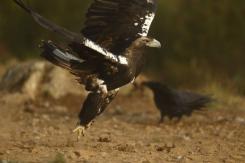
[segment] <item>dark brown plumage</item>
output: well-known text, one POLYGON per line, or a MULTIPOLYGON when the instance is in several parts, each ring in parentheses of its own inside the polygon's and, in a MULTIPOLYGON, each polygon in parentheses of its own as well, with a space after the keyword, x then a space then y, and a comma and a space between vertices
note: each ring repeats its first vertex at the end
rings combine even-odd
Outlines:
POLYGON ((34 11, 21 0, 12 0, 33 17, 36 22, 43 27, 51 31, 59 34, 68 40, 69 52, 60 47, 51 41, 44 41, 41 47, 43 49, 42 56, 52 63, 68 70, 77 77, 78 82, 85 85, 86 90, 90 92, 79 115, 79 126, 75 131, 81 135, 95 117, 99 115, 114 98, 119 88, 133 81, 142 70, 144 64, 145 56, 144 52, 147 47, 159 47, 162 45, 156 40, 147 36, 156 11, 157 0, 94 0, 90 6, 86 15, 85 25, 81 33, 70 32, 70 31, 53 23, 34 11))

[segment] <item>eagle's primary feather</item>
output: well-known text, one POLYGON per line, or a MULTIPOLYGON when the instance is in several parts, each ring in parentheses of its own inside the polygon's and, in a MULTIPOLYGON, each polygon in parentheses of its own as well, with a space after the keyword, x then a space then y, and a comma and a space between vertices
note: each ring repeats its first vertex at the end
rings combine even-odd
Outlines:
POLYGON ((85 26, 81 31, 83 35, 90 39, 99 44, 116 55, 124 54, 126 48, 127 48, 131 45, 133 41, 142 36, 147 36, 153 19, 155 15, 156 7, 156 0, 102 0, 94 0, 89 9, 86 15, 85 26))
POLYGON ((69 41, 68 45, 72 50, 68 52, 51 41, 44 41, 42 47, 43 51, 42 56, 54 64, 68 70, 77 77, 79 83, 84 84, 86 89, 90 92, 84 104, 79 117, 80 118, 79 127, 75 130, 81 134, 93 119, 104 111, 108 104, 113 100, 117 93, 119 88, 133 81, 141 71, 145 60, 144 52, 146 47, 159 47, 162 45, 157 40, 147 37, 150 27, 155 15, 157 0, 93 0, 86 14, 85 26, 80 33, 76 33, 59 26, 37 13, 23 2, 23 0, 12 0, 33 17, 35 21, 43 27, 49 30, 59 34, 64 37, 69 41))

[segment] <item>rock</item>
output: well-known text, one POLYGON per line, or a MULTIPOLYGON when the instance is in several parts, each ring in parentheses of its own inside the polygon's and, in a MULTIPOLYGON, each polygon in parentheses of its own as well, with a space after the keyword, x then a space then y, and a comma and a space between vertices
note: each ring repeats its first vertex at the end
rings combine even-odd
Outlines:
MULTIPOLYGON (((59 99, 68 95, 73 95, 84 96, 88 95, 83 86, 76 81, 76 77, 67 71, 57 66, 55 66, 45 61, 29 61, 24 63, 18 63, 13 66, 9 68, 0 80, 0 91, 4 91, 12 93, 20 92, 24 94, 29 96, 29 98, 34 99, 40 95, 46 96, 50 96, 55 99, 59 99)), ((119 95, 126 96, 130 95, 141 85, 139 84, 148 79, 142 75, 135 80, 134 84, 129 84, 120 89, 119 95)))
POLYGON ((63 97, 68 94, 81 95, 81 94, 85 95, 86 93, 82 90, 84 90, 80 84, 76 81, 74 76, 73 76, 68 72, 58 67, 54 67, 54 68, 50 70, 46 77, 47 82, 43 83, 43 92, 47 93, 56 99, 63 97))
POLYGON ((50 64, 44 61, 29 61, 29 62, 17 64, 7 70, 0 81, 0 91, 4 91, 13 93, 20 92, 27 95, 32 99, 34 99, 41 94, 42 95, 48 95, 56 99, 58 99, 70 94, 77 95, 86 95, 86 91, 82 87, 69 72, 58 67, 50 64))
POLYGON ((29 78, 30 72, 32 68, 30 68, 34 65, 29 63, 24 63, 22 64, 18 64, 14 66, 9 68, 3 76, 0 83, 0 90, 12 91, 16 91, 21 89, 23 86, 26 80, 29 78))
POLYGON ((29 65, 28 75, 27 73, 25 78, 22 79, 26 79, 23 84, 22 89, 21 87, 22 92, 28 95, 33 99, 35 98, 38 93, 39 89, 39 84, 40 84, 42 80, 45 75, 45 70, 46 66, 45 62, 36 62, 35 64, 29 65))

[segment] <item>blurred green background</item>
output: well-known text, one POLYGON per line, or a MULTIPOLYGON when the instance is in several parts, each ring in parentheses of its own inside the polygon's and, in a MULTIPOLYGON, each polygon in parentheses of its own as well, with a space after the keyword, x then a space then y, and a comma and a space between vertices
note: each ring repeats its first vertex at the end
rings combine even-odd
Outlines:
MULTIPOLYGON (((172 85, 191 87, 200 87, 214 84, 224 88, 228 88, 233 91, 241 94, 245 94, 245 57, 244 53, 245 49, 245 0, 239 0, 159 0, 159 6, 157 16, 150 31, 150 35, 156 38, 165 44, 165 48, 158 50, 150 50, 148 57, 148 63, 145 72, 149 75, 172 85)), ((40 50, 37 47, 41 39, 49 39, 56 40, 61 43, 63 41, 60 37, 45 30, 38 25, 25 13, 21 10, 10 0, 1 0, 0 5, 0 48, 1 64, 12 58, 17 58, 20 60, 39 57, 40 50)), ((82 28, 84 19, 85 12, 92 0, 60 0, 44 1, 40 0, 32 1, 27 1, 36 11, 53 21, 67 28, 77 32, 82 28)))

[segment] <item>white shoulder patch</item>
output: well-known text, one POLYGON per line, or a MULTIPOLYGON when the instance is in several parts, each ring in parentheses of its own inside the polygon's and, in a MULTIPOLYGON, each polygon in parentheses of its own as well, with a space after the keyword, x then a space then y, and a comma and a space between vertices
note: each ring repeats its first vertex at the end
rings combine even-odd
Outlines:
POLYGON ((137 33, 142 36, 147 36, 151 25, 154 18, 155 17, 155 13, 151 12, 148 11, 144 18, 141 18, 145 20, 142 26, 142 32, 141 33, 137 33))
POLYGON ((115 55, 112 53, 103 48, 94 42, 86 38, 84 38, 84 40, 83 44, 87 47, 92 49, 96 51, 105 57, 105 59, 111 60, 113 62, 125 65, 129 64, 128 63, 127 59, 123 56, 119 56, 115 55))

